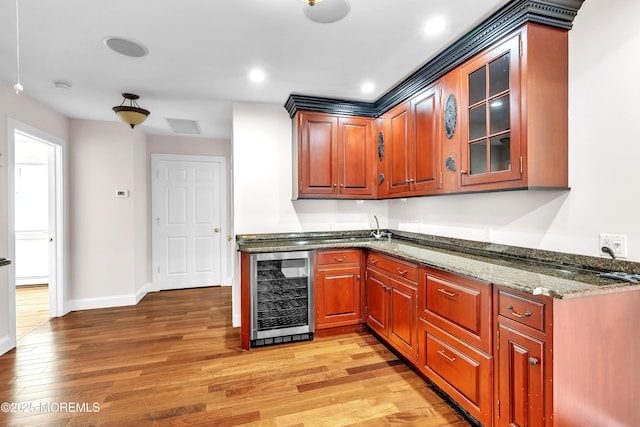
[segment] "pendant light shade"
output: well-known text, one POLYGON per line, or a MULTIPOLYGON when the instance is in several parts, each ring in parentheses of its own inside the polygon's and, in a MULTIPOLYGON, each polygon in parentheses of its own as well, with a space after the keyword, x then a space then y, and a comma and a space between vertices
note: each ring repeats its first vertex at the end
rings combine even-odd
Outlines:
POLYGON ((130 125, 132 129, 136 126, 144 122, 150 113, 148 110, 139 107, 136 101, 139 97, 138 95, 127 93, 123 93, 122 95, 124 99, 120 105, 112 108, 115 113, 121 120, 130 125), (127 100, 129 100, 129 105, 124 105, 127 100))

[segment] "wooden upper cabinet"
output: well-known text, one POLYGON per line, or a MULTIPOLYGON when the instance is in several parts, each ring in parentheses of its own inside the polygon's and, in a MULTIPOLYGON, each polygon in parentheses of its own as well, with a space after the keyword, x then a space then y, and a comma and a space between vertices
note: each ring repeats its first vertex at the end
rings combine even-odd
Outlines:
POLYGON ((357 117, 347 117, 321 113, 298 112, 294 122, 297 127, 297 145, 294 151, 297 155, 297 178, 294 186, 297 197, 308 198, 375 198, 375 165, 372 142, 373 119, 357 117))
POLYGON ((535 24, 527 24, 504 40, 465 63, 460 69, 461 86, 460 115, 461 146, 461 186, 464 191, 491 190, 496 189, 549 187, 566 188, 568 184, 567 160, 568 134, 567 128, 568 104, 568 48, 566 31, 535 24))
POLYGON ((385 136, 385 177, 386 185, 383 185, 385 195, 393 197, 400 196, 428 194, 436 192, 441 188, 442 181, 440 136, 441 132, 441 93, 440 84, 436 83, 406 102, 395 107, 385 114, 383 118, 383 132, 385 136))

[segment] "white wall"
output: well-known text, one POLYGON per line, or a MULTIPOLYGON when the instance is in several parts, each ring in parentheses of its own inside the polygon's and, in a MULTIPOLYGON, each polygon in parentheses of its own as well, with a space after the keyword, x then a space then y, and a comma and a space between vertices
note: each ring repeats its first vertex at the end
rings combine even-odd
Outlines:
POLYGON ((145 136, 140 130, 132 130, 121 122, 111 122, 80 120, 70 120, 69 166, 70 220, 72 224, 71 242, 71 287, 68 297, 71 310, 132 304, 143 294, 151 276, 148 266, 147 237, 146 231, 148 222, 146 184, 147 178, 144 174, 145 136), (129 190, 129 197, 121 198, 116 197, 116 190, 129 190))
POLYGON ((371 228, 373 213, 382 221, 386 221, 387 209, 387 201, 321 200, 292 200, 292 124, 287 112, 282 105, 247 103, 235 103, 233 113, 233 178, 235 233, 240 234, 334 230, 367 229, 371 228))
POLYGON ((640 140, 638 129, 640 82, 637 73, 640 62, 640 27, 636 24, 640 13, 640 2, 633 0, 610 2, 589 0, 584 3, 569 34, 569 181, 571 192, 515 192, 421 198, 390 202, 389 211, 392 228, 535 248, 597 256, 599 232, 628 235, 628 259, 640 262, 640 229, 637 212, 640 207, 640 195, 637 163, 640 156, 640 140))
MULTIPOLYGON (((28 87, 23 93, 16 95, 12 88, 7 84, 0 82, 0 257, 7 257, 8 251, 8 210, 7 203, 8 197, 7 190, 8 186, 7 177, 7 153, 8 147, 7 120, 11 118, 38 129, 62 140, 67 140, 68 128, 68 121, 64 116, 33 100, 28 97, 28 87)), ((8 303, 9 288, 8 277, 9 269, 14 269, 13 265, 6 267, 0 267, 0 355, 8 350, 9 319, 10 312, 8 303)))

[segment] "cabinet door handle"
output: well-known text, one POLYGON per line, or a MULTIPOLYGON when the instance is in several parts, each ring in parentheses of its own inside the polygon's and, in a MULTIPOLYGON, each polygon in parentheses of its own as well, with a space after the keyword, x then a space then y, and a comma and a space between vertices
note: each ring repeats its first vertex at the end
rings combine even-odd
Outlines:
POLYGON ((356 277, 358 281, 359 280, 361 279, 361 275, 357 275, 356 277))
POLYGON ((513 306, 509 305, 507 305, 506 308, 510 311, 513 316, 520 318, 530 317, 532 314, 532 313, 528 311, 523 314, 518 313, 513 310, 513 306))
POLYGON ((450 292, 444 289, 440 289, 439 287, 438 292, 439 292, 444 294, 450 297, 455 297, 457 294, 454 292, 450 292))
POLYGON ((400 275, 404 275, 408 273, 408 270, 402 270, 402 269, 398 267, 397 270, 400 275))
POLYGON ((460 170, 461 175, 466 175, 467 173, 467 171, 465 170, 460 170))
POLYGON ((529 357, 528 361, 531 366, 535 366, 539 364, 539 360, 537 358, 533 357, 529 357))
POLYGON ((450 362, 455 362, 456 358, 454 357, 450 357, 445 354, 444 350, 441 350, 437 352, 444 358, 448 360, 450 362))
POLYGON ((337 187, 337 184, 335 183, 334 182, 333 187, 337 187))
POLYGON ((371 264, 375 264, 380 260, 376 259, 371 258, 370 261, 371 264))
POLYGON ((334 257, 334 260, 337 262, 342 262, 346 260, 346 256, 342 256, 341 258, 334 257))

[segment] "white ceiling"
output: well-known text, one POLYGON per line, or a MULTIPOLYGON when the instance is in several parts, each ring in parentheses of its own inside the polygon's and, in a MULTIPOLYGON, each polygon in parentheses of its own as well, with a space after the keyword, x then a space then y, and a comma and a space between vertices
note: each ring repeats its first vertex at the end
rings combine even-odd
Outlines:
MULTIPOLYGON (((37 100, 70 118, 119 121, 110 108, 122 102, 121 92, 140 94, 139 105, 152 113, 141 129, 150 134, 172 134, 166 118, 197 120, 205 137, 232 138, 232 102, 237 101, 262 102, 284 105, 290 93, 327 97, 373 101, 509 1, 506 0, 348 0, 351 6, 349 15, 339 22, 328 24, 312 22, 303 14, 307 5, 300 0, 121 0, 98 1, 76 0, 19 0, 20 69, 24 95, 37 100), (125 57, 106 48, 102 41, 110 35, 137 41, 148 48, 149 55, 142 58, 125 57), (423 32, 425 22, 437 14, 448 21, 444 33, 432 39, 423 32), (257 85, 249 81, 248 74, 253 67, 260 67, 266 74, 266 81, 257 85), (377 88, 366 96, 359 88, 367 80, 377 88), (57 80, 71 82, 71 90, 58 89, 52 83, 57 80)), ((16 0, 1 0, 0 5, 0 80, 12 86, 17 80, 16 53, 16 0)))

